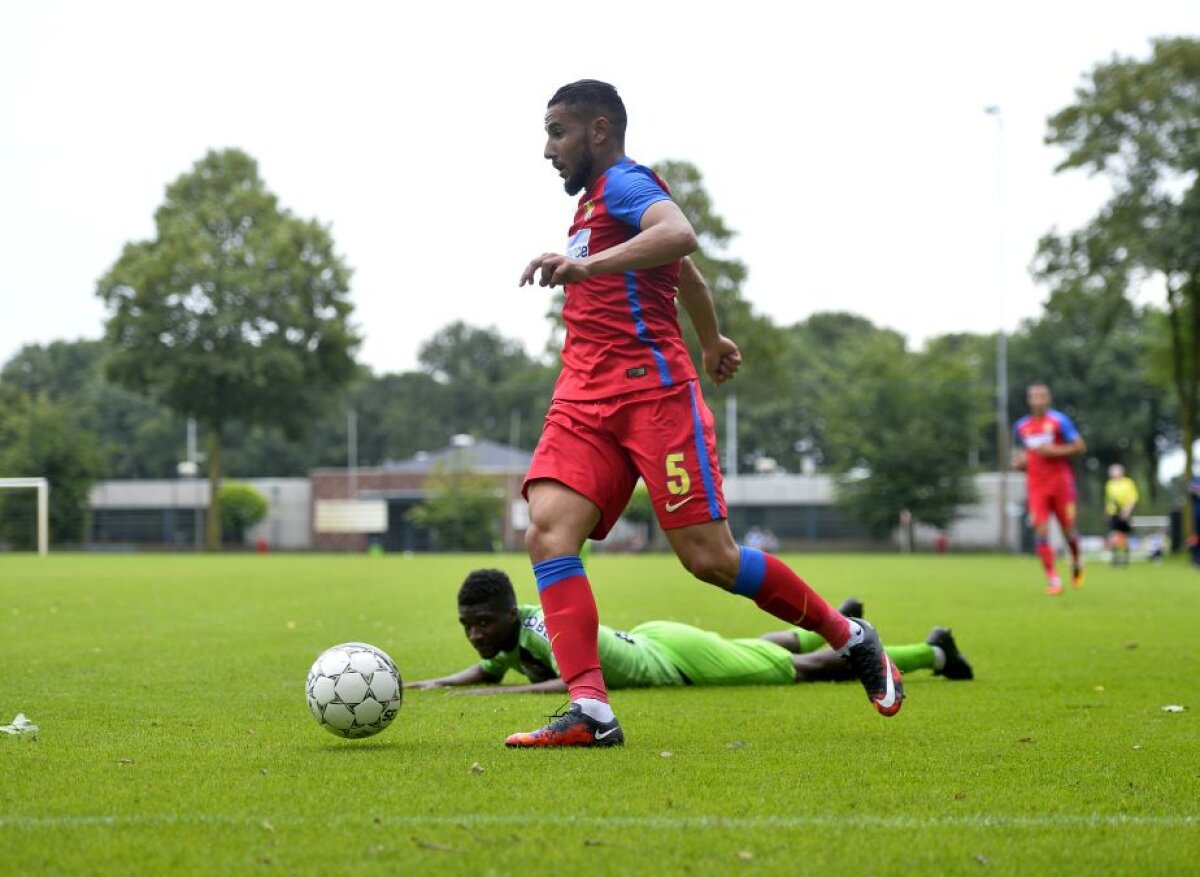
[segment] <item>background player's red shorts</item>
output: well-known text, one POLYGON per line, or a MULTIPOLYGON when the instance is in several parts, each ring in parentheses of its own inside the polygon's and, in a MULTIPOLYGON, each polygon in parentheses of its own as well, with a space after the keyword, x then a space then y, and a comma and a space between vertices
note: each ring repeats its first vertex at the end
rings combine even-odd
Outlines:
POLYGON ((1049 515, 1053 512, 1063 527, 1073 526, 1075 521, 1076 501, 1076 488, 1072 478, 1060 478, 1035 485, 1028 485, 1028 503, 1030 516, 1035 527, 1039 527, 1048 521, 1049 515))
POLYGON ((553 401, 547 414, 543 432, 522 487, 525 495, 532 480, 553 479, 588 498, 600 508, 601 518, 590 538, 603 538, 626 508, 639 475, 645 483, 662 529, 672 529, 726 518, 726 510, 717 458, 714 423, 696 380, 673 387, 642 391, 599 401, 553 401))

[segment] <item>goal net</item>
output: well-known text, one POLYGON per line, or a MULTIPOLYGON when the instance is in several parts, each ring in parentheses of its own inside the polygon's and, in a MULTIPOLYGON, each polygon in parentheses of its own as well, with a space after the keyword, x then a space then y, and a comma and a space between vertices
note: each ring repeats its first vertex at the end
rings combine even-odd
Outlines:
POLYGON ((35 543, 39 554, 44 555, 48 554, 49 536, 48 500, 49 488, 47 479, 40 477, 29 477, 27 478, 0 478, 0 493, 21 492, 28 490, 34 491, 36 495, 36 510, 34 515, 35 543))

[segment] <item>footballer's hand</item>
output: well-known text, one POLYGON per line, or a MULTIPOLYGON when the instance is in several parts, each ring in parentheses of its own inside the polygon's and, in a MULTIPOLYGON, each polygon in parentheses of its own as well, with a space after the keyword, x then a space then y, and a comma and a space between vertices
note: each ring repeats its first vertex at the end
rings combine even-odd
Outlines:
POLYGON ((733 378, 741 366, 742 362, 742 356, 739 348, 732 340, 722 335, 718 335, 715 341, 705 347, 702 352, 704 370, 716 384, 721 384, 733 378))
POLYGON ((422 680, 405 682, 402 688, 413 690, 424 690, 443 687, 443 683, 436 679, 422 680))
POLYGON ((590 275, 587 265, 581 260, 573 259, 561 254, 551 253, 544 253, 528 264, 521 276, 519 286, 533 283, 536 279, 539 285, 552 287, 580 281, 587 279, 590 275))

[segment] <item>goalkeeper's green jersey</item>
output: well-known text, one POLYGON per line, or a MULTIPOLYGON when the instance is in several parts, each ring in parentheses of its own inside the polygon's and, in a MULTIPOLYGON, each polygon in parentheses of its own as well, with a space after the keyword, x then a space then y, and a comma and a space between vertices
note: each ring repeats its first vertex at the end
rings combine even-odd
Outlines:
MULTIPOLYGON (((679 671, 654 644, 644 637, 600 625, 598 637, 599 656, 606 685, 613 688, 675 686, 685 684, 679 671)), ((514 670, 536 683, 558 677, 559 673, 550 645, 542 610, 539 606, 519 605, 518 609, 520 629, 517 646, 480 662, 480 666, 489 680, 499 681, 508 670, 514 670)))
MULTIPOLYGON (((693 685, 790 684, 796 680, 790 652, 762 639, 728 639, 689 625, 665 621, 650 621, 636 626, 630 632, 618 631, 600 624, 598 640, 600 662, 606 685, 611 688, 693 685)), ((499 681, 509 669, 515 670, 535 682, 559 677, 540 606, 518 606, 520 629, 517 646, 481 662, 481 668, 488 680, 499 681)))

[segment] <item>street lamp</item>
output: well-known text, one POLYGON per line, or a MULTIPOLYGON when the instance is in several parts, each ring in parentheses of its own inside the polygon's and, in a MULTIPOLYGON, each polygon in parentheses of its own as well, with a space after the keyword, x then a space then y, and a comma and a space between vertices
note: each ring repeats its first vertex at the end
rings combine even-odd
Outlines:
POLYGON ((1005 212, 1005 149, 1003 119, 1000 107, 993 105, 985 108, 985 112, 996 120, 998 139, 998 236, 999 262, 998 285, 999 328, 997 333, 996 368, 997 471, 999 476, 998 493, 999 519, 999 546, 1001 551, 1009 551, 1008 480, 1008 472, 1010 455, 1008 411, 1007 338, 1005 325, 1004 302, 1006 281, 1005 212))

